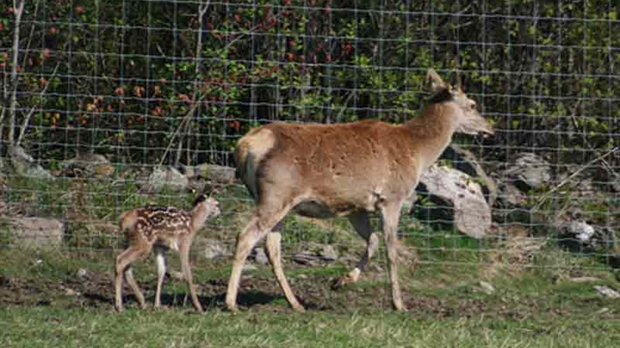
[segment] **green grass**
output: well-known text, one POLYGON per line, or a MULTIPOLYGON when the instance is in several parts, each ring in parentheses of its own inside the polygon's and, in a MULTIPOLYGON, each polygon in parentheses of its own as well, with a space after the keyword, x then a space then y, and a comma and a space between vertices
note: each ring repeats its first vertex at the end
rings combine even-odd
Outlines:
POLYGON ((361 315, 356 313, 338 314, 315 312, 304 314, 286 314, 255 310, 234 314, 216 310, 200 315, 178 310, 160 311, 146 311, 130 310, 120 315, 111 312, 92 309, 70 309, 38 307, 34 308, 6 308, 0 310, 0 327, 4 328, 0 343, 4 347, 117 347, 121 346, 140 347, 383 347, 578 347, 613 347, 620 339, 620 321, 602 320, 591 318, 569 318, 545 317, 520 321, 510 319, 500 320, 482 316, 470 318, 418 318, 409 314, 379 312, 361 315))
MULTIPOLYGON (((315 347, 613 347, 620 339, 620 301, 601 297, 594 289, 594 284, 620 289, 614 274, 595 258, 562 251, 553 243, 546 244, 518 263, 510 261, 514 255, 499 240, 478 240, 448 231, 435 231, 403 218, 401 224, 402 246, 418 250, 402 261, 398 274, 409 313, 397 313, 391 310, 389 285, 383 244, 359 282, 338 291, 331 290, 330 281, 350 270, 365 247, 344 218, 319 222, 294 216, 287 217, 284 230, 285 271, 297 296, 309 306, 306 315, 294 314, 283 297, 269 266, 258 265, 256 270, 244 273, 239 301, 242 312, 234 315, 225 311, 222 301, 231 267, 231 259, 205 260, 199 252, 197 239, 192 257, 193 273, 207 314, 198 316, 186 301, 186 283, 170 280, 163 286, 167 310, 138 310, 130 292, 126 292, 126 312, 119 315, 112 311, 112 279, 114 258, 122 243, 119 235, 98 227, 94 222, 114 223, 119 212, 151 201, 158 204, 175 204, 187 209, 193 197, 186 193, 151 195, 139 193, 133 184, 61 179, 46 184, 13 178, 8 200, 33 215, 64 216, 69 222, 64 251, 0 249, 0 347, 116 347, 121 346, 144 347, 315 347), (309 243, 334 244, 341 256, 340 261, 319 267, 300 266, 291 261, 291 254, 308 248, 309 243), (481 290, 480 280, 491 283, 496 291, 488 294, 481 290), (594 281, 582 283, 571 281, 574 276, 597 277, 594 281), (87 280, 79 279, 76 274, 82 267, 88 271, 87 280), (93 248, 113 248, 113 252, 97 251, 93 248), (68 295, 67 288, 80 294, 68 295)), ((224 214, 202 231, 199 236, 222 240, 230 247, 252 210, 245 188, 231 185, 218 195, 224 214)), ((155 267, 153 259, 135 264, 135 275, 151 306, 155 287, 155 267)), ((176 254, 169 253, 169 270, 180 270, 176 254)))
MULTIPOLYGON (((345 264, 310 268, 287 263, 285 268, 295 293, 303 299, 314 303, 304 315, 292 312, 277 286, 269 267, 260 265, 256 271, 245 274, 241 294, 245 296, 262 296, 266 301, 241 306, 242 312, 235 314, 224 311, 221 301, 230 267, 228 260, 209 262, 194 255, 193 268, 202 301, 213 295, 215 300, 206 304, 207 313, 199 316, 185 300, 185 282, 168 281, 164 287, 168 308, 164 310, 139 310, 132 299, 126 299, 126 312, 117 315, 112 309, 111 281, 113 253, 74 253, 53 251, 2 249, 0 253, 2 264, 0 271, 0 347, 116 347, 120 346, 143 347, 341 347, 614 347, 620 338, 620 301, 597 296, 594 285, 604 285, 618 289, 618 284, 611 272, 583 271, 581 276, 595 276, 598 280, 586 284, 568 280, 570 269, 551 271, 536 266, 513 274, 501 268, 491 277, 483 278, 497 289, 492 295, 480 291, 479 282, 482 265, 461 265, 421 264, 414 272, 405 267, 401 271, 402 288, 410 310, 406 313, 393 312, 389 305, 389 288, 385 273, 368 271, 357 284, 338 291, 329 290, 328 280, 348 270, 345 264), (80 267, 88 270, 89 277, 84 286, 75 274, 80 267), (78 296, 64 294, 68 286, 82 293, 78 296)), ((155 272, 152 260, 137 264, 136 276, 151 306, 154 292, 155 272)), ((179 269, 174 257, 170 256, 170 267, 179 269)))

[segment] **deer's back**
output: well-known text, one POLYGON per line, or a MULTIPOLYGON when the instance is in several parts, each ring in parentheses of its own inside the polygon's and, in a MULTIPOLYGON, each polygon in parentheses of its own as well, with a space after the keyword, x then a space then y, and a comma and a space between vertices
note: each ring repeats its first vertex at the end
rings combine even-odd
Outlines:
POLYGON ((239 141, 237 155, 237 162, 244 170, 240 170, 241 178, 256 196, 259 186, 262 192, 268 192, 289 190, 291 195, 304 195, 319 201, 316 205, 324 205, 332 208, 331 210, 346 212, 372 205, 379 195, 403 194, 417 178, 415 167, 415 157, 410 149, 411 141, 410 136, 405 127, 392 125, 377 121, 363 121, 351 123, 332 125, 301 125, 278 123, 273 123, 254 130, 239 141))

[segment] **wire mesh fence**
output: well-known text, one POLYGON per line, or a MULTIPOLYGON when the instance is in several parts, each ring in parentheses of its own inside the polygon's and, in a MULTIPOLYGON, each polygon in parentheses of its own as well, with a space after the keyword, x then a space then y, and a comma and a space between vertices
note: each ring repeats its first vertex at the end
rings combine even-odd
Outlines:
MULTIPOLYGON (((121 212, 150 202, 188 207, 192 199, 191 188, 201 190, 205 184, 225 187, 216 194, 223 203, 223 217, 210 222, 210 235, 232 243, 252 208, 248 194, 234 178, 232 153, 236 140, 252 128, 275 121, 328 124, 373 119, 400 124, 414 117, 430 95, 425 72, 433 66, 445 80, 459 76, 465 91, 480 105, 482 114, 493 122, 497 133, 491 138, 458 136, 439 164, 468 174, 464 184, 477 186, 492 222, 480 227, 482 238, 468 236, 454 227, 455 216, 472 213, 432 194, 420 194, 414 206, 403 213, 400 235, 425 253, 420 262, 478 263, 500 253, 508 258, 530 257, 534 249, 550 247, 591 256, 588 266, 605 267, 616 263, 620 208, 620 109, 618 60, 620 56, 618 5, 615 1, 387 1, 282 0, 214 1, 157 0, 89 1, 20 1, 4 2, 0 21, 2 108, 0 117, 1 175, 2 246, 14 245, 16 231, 29 229, 20 217, 39 217, 62 222, 61 233, 48 235, 65 249, 101 250, 120 247, 115 225, 121 212)), ((349 228, 344 219, 325 226, 290 217, 285 227, 289 251, 307 241, 347 246, 353 240, 339 234, 349 228)), ((575 267, 573 261, 547 260, 545 266, 575 267)))

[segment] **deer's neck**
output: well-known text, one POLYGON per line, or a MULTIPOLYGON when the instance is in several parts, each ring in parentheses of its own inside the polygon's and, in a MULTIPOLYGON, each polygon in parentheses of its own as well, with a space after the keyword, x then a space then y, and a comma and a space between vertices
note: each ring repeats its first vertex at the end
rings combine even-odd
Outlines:
POLYGON ((195 232, 203 227, 208 217, 208 211, 202 207, 196 207, 192 209, 191 213, 192 223, 192 231, 195 232))
POLYGON ((405 124, 409 131, 412 137, 412 141, 417 145, 414 150, 419 157, 423 166, 422 170, 424 170, 436 161, 450 143, 456 128, 455 111, 454 106, 447 103, 435 103, 426 106, 421 113, 421 117, 411 120, 405 124))

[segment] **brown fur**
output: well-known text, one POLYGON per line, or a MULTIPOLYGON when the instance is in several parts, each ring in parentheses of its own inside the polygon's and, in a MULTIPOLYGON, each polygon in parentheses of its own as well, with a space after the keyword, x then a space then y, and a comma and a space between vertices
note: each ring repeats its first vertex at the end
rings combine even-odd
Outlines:
POLYGON ((125 251, 117 256, 115 267, 115 306, 118 311, 122 311, 122 277, 124 276, 134 293, 141 307, 145 307, 144 297, 138 287, 133 277, 131 264, 138 259, 147 256, 154 248, 157 256, 158 279, 155 303, 155 307, 160 307, 161 289, 165 273, 165 251, 174 250, 180 252, 181 265, 184 277, 188 283, 191 298, 194 306, 198 311, 202 312, 202 308, 198 300, 194 287, 189 261, 189 251, 195 234, 204 224, 207 218, 219 215, 218 201, 201 195, 196 201, 192 210, 188 212, 174 207, 147 206, 130 210, 121 214, 119 221, 120 231, 126 234, 129 246, 125 251))
MULTIPOLYGON (((272 123, 253 130, 240 139, 235 153, 239 177, 246 184, 257 204, 256 214, 239 236, 234 264, 227 295, 227 306, 234 310, 240 269, 252 246, 266 234, 268 253, 279 254, 279 222, 291 210, 302 215, 320 218, 335 216, 348 216, 357 232, 368 241, 367 251, 354 271, 348 275, 354 282, 376 249, 378 243, 370 230, 368 214, 376 211, 382 214, 392 285, 393 302, 396 308, 403 309, 396 273, 396 231, 401 205, 414 191, 422 172, 434 162, 448 145, 455 131, 470 134, 480 132, 493 133, 493 128, 475 111, 475 103, 458 88, 447 86, 432 69, 428 74, 433 83, 434 96, 421 112, 421 116, 402 125, 394 125, 378 121, 364 121, 333 125, 272 123)), ((287 299, 296 310, 304 311, 290 290, 279 263, 272 265, 287 299)))

